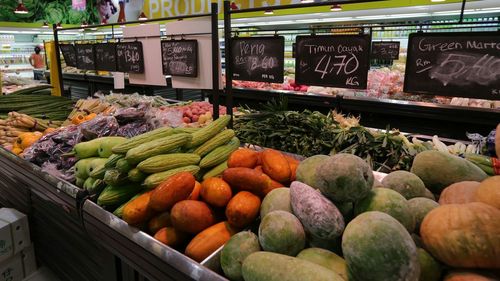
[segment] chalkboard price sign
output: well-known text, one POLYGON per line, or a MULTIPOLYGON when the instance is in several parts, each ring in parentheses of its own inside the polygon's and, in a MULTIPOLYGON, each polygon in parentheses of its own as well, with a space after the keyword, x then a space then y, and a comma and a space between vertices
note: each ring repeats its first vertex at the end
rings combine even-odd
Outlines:
POLYGON ((190 77, 198 77, 198 40, 170 40, 168 41, 162 41, 161 45, 162 51, 162 55, 163 73, 166 75, 190 77))
POLYGON ((117 71, 116 54, 116 44, 110 43, 102 44, 95 44, 94 46, 95 54, 96 70, 107 71, 117 71))
POLYGON ((327 35, 325 36, 297 36, 296 43, 296 83, 308 85, 314 85, 345 88, 360 89, 366 89, 369 66, 370 44, 370 37, 367 35, 327 35))
POLYGON ((60 44, 59 47, 62 53, 67 66, 76 67, 77 65, 76 53, 74 45, 70 44, 60 44))
POLYGON ((76 48, 76 52, 77 66, 78 69, 89 70, 95 70, 95 56, 93 44, 78 44, 74 47, 76 48))
POLYGON ((237 80, 255 81, 277 83, 282 83, 284 78, 284 37, 280 36, 272 37, 256 37, 240 38, 236 37, 231 39, 231 61, 233 72, 233 78, 237 80))
POLYGON ((399 60, 400 42, 384 42, 380 41, 378 42, 373 42, 372 45, 371 59, 390 60, 399 60))
POLYGON ((124 43, 116 43, 117 65, 117 69, 119 72, 136 73, 144 73, 144 60, 143 53, 142 42, 128 42, 124 43))
POLYGON ((460 33, 416 33, 410 34, 404 84, 404 91, 409 93, 426 94, 500 100, 500 32, 462 32, 460 33))

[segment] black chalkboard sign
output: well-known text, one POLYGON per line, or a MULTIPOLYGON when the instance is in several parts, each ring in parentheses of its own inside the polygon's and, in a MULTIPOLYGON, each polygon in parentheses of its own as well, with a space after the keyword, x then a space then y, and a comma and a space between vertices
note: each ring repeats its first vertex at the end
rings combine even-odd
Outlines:
POLYGON ((62 53, 67 66, 76 67, 77 65, 76 53, 74 45, 70 44, 60 44, 59 47, 62 53))
POLYGON ((390 60, 399 60, 400 42, 395 41, 387 42, 379 41, 377 42, 372 42, 372 44, 371 59, 390 60))
POLYGON ((198 76, 198 40, 169 40, 167 41, 162 41, 161 45, 162 53, 163 74, 175 76, 194 77, 198 76))
POLYGON ((300 84, 359 89, 366 89, 369 66, 370 44, 370 37, 367 35, 334 35, 316 36, 297 36, 296 43, 296 83, 300 84))
POLYGON ((95 55, 94 51, 93 44, 76 44, 75 47, 76 50, 77 66, 78 69, 89 70, 95 70, 95 55))
POLYGON ((144 73, 144 62, 143 49, 142 42, 128 42, 124 43, 116 43, 117 65, 117 71, 121 72, 134 73, 144 73))
POLYGON ((233 71, 233 78, 237 80, 258 81, 263 82, 282 83, 284 79, 284 37, 280 36, 274 36, 272 37, 236 37, 231 39, 231 63, 233 71))
POLYGON ((107 71, 117 71, 116 54, 116 43, 102 43, 100 44, 94 44, 96 70, 107 71))
POLYGON ((500 32, 461 32, 459 33, 416 33, 410 34, 404 84, 404 91, 409 93, 426 94, 500 100, 500 32))

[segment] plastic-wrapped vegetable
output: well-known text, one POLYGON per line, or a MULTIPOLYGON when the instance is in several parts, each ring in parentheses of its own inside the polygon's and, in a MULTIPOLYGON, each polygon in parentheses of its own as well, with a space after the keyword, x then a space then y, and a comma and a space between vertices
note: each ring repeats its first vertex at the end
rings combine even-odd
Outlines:
POLYGON ((101 137, 106 136, 112 136, 116 135, 116 133, 119 127, 118 121, 112 116, 99 116, 89 121, 85 122, 80 125, 81 131, 83 135, 86 140, 90 140, 101 137))
POLYGON ((150 124, 142 122, 133 122, 135 123, 130 123, 126 125, 120 127, 117 131, 117 136, 121 136, 129 138, 145 133, 151 130, 152 130, 152 126, 150 124))
POLYGON ((146 114, 147 109, 146 105, 142 104, 136 108, 134 107, 118 109, 114 115, 114 116, 120 124, 123 124, 136 121, 144 118, 146 114))

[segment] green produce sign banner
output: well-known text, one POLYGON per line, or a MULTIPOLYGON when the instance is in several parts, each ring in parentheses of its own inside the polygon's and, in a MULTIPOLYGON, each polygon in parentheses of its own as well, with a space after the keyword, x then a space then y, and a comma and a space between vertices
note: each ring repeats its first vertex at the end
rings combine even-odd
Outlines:
POLYGON ((86 1, 62 0, 23 0, 24 4, 30 13, 24 14, 15 14, 14 11, 18 4, 18 1, 8 0, 0 0, 0 21, 17 22, 25 22, 29 23, 42 22, 46 21, 51 24, 53 23, 70 24, 79 24, 85 21, 91 23, 95 23, 99 22, 99 14, 96 5, 96 0, 86 1), (83 10, 77 10, 72 8, 75 1, 78 6, 84 3, 86 8, 83 10))

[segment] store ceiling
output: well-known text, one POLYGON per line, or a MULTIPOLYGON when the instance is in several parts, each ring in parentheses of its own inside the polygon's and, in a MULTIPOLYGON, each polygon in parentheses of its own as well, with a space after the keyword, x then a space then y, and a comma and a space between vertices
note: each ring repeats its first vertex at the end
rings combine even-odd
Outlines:
MULTIPOLYGON (((389 0, 388 2, 410 2, 416 6, 407 7, 354 10, 352 8, 347 8, 340 12, 327 12, 303 14, 266 16, 245 18, 236 18, 232 20, 232 27, 263 26, 261 27, 278 26, 282 28, 341 23, 366 22, 393 22, 440 19, 458 20, 460 13, 461 3, 431 4, 430 0, 389 0), (429 3, 426 5, 417 5, 422 3, 429 3)), ((465 17, 487 17, 500 16, 500 0, 479 0, 466 3, 465 17)), ((30 28, 8 27, 0 27, 0 33, 9 34, 30 34, 35 35, 39 34, 48 35, 52 34, 52 30, 45 28, 30 28)), ((90 35, 97 35, 105 33, 111 33, 110 29, 97 31, 88 30, 86 34, 90 35)), ((82 35, 79 30, 61 31, 61 33, 67 35, 82 35)), ((116 29, 117 33, 121 33, 119 28, 116 29)), ((222 20, 219 26, 222 27, 222 20)))

